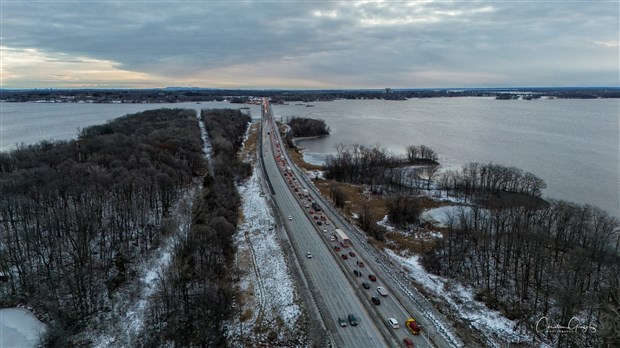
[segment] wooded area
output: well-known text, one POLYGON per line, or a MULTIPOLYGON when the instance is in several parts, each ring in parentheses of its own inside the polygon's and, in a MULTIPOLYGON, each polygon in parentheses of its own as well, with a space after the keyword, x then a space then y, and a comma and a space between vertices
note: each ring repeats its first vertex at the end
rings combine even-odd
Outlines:
POLYGON ((313 119, 309 118, 296 117, 292 117, 287 123, 290 127, 292 131, 292 135, 295 137, 310 137, 328 135, 329 133, 329 128, 326 124, 324 120, 313 119))
POLYGON ((46 343, 50 346, 67 346, 67 338, 84 328, 88 317, 106 309, 106 299, 111 298, 122 284, 136 275, 135 262, 158 244, 167 231, 163 223, 173 202, 192 182, 195 177, 204 174, 205 164, 201 151, 200 135, 194 110, 162 109, 122 117, 106 124, 83 129, 77 140, 40 143, 0 154, 0 272, 8 276, 8 282, 0 284, 0 302, 2 306, 25 304, 46 315, 51 326, 46 343))
POLYGON ((378 145, 366 146, 357 144, 346 146, 340 143, 336 148, 336 155, 328 155, 323 166, 326 178, 349 183, 369 185, 372 192, 377 192, 387 189, 401 190, 405 188, 416 188, 421 189, 423 185, 429 186, 438 169, 437 156, 433 150, 426 146, 408 146, 406 157, 394 155, 378 145), (426 164, 422 167, 412 167, 413 164, 426 164))
POLYGON ((159 347, 165 342, 174 342, 174 346, 219 347, 226 346, 224 323, 231 315, 234 292, 234 265, 235 247, 233 243, 233 236, 237 229, 240 198, 235 186, 235 178, 242 179, 251 172, 250 164, 242 164, 236 156, 251 118, 238 110, 203 110, 202 117, 211 140, 212 150, 213 175, 207 174, 204 179, 203 191, 196 200, 192 215, 192 225, 188 235, 177 241, 174 251, 173 264, 160 280, 157 295, 151 300, 148 328, 145 345, 159 347))

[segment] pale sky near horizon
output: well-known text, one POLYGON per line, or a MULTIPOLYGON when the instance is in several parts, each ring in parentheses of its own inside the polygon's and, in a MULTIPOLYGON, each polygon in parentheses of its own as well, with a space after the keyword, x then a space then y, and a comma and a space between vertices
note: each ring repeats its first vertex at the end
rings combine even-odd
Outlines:
POLYGON ((536 86, 620 86, 620 0, 572 0, 444 1, 180 1, 129 0, 122 1, 83 0, 1 0, 1 84, 4 88, 141 88, 173 86, 227 88, 426 88, 536 86))

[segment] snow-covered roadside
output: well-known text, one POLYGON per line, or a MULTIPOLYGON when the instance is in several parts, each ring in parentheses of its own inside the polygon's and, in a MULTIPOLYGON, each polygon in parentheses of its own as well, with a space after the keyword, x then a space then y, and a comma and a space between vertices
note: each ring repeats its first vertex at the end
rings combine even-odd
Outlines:
POLYGON ((241 272, 238 285, 240 293, 239 303, 235 303, 237 313, 227 329, 228 341, 231 346, 257 345, 261 342, 279 342, 288 346, 304 346, 306 340, 301 333, 301 322, 302 310, 298 304, 300 300, 287 266, 275 229, 270 229, 274 224, 273 215, 261 189, 259 171, 254 169, 253 175, 237 189, 242 199, 243 222, 239 227, 236 238, 238 266, 241 272))
POLYGON ((418 255, 399 255, 389 249, 385 249, 385 253, 394 261, 401 265, 406 271, 414 282, 422 286, 429 292, 442 299, 451 307, 452 311, 462 320, 469 323, 485 334, 490 343, 496 346, 503 346, 507 343, 535 344, 529 334, 520 330, 515 330, 516 322, 506 319, 500 312, 488 309, 483 303, 474 300, 474 295, 471 288, 465 287, 460 284, 429 273, 421 266, 418 255))

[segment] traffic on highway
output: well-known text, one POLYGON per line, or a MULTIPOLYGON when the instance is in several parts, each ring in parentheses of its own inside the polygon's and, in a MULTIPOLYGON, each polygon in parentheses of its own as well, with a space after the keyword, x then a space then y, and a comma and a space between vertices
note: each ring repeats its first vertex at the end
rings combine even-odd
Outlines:
POLYGON ((274 188, 274 197, 280 211, 286 218, 286 227, 294 243, 300 250, 296 250, 297 255, 303 255, 305 260, 302 267, 316 286, 313 290, 319 294, 317 302, 325 302, 324 309, 319 305, 326 326, 333 336, 336 346, 372 346, 423 347, 434 346, 429 342, 415 318, 390 292, 389 288, 372 269, 372 260, 363 259, 366 254, 363 249, 358 250, 347 234, 348 228, 340 223, 329 210, 322 206, 315 190, 297 173, 294 165, 288 157, 281 141, 277 127, 274 121, 269 102, 265 99, 263 105, 263 142, 266 171, 274 188))

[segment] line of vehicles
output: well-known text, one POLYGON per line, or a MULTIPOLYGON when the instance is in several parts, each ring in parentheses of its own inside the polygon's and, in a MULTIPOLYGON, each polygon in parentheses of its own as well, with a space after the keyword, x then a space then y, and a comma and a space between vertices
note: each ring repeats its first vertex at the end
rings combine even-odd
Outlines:
MULTIPOLYGON (((357 277, 363 277, 362 270, 366 268, 363 261, 357 258, 356 253, 352 250, 347 251, 343 249, 351 247, 351 240, 343 230, 333 225, 324 213, 319 203, 313 200, 308 189, 304 187, 295 176, 293 171, 281 152, 286 150, 282 148, 275 134, 277 131, 273 125, 269 133, 272 137, 276 148, 275 155, 278 167, 290 189, 297 198, 300 204, 304 209, 308 218, 316 224, 318 229, 324 233, 328 233, 329 226, 333 226, 332 234, 330 233, 328 239, 330 243, 334 243, 333 249, 340 258, 343 263, 353 268, 353 274, 357 277), (355 259, 355 264, 348 263, 347 260, 352 260, 355 259)), ((344 317, 338 317, 338 323, 340 327, 353 326, 357 326, 359 321, 355 315, 351 313, 344 317)), ((414 335, 420 335, 420 328, 414 318, 409 318, 405 320, 405 327, 414 335)), ((393 330, 398 330, 400 326, 396 318, 391 317, 384 319, 393 330)), ((387 297, 389 292, 382 286, 378 285, 375 292, 382 297, 387 297)), ((403 344, 407 347, 413 347, 413 341, 409 338, 403 338, 403 344)), ((377 306, 381 304, 380 298, 376 296, 371 296, 370 301, 377 306)), ((365 290, 370 290, 371 286, 369 282, 362 282, 361 285, 365 290)), ((368 274, 368 280, 371 282, 377 282, 377 277, 372 274, 368 274)), ((309 259, 313 258, 312 253, 308 251, 305 256, 309 259)), ((292 220, 291 215, 287 219, 292 220)))

